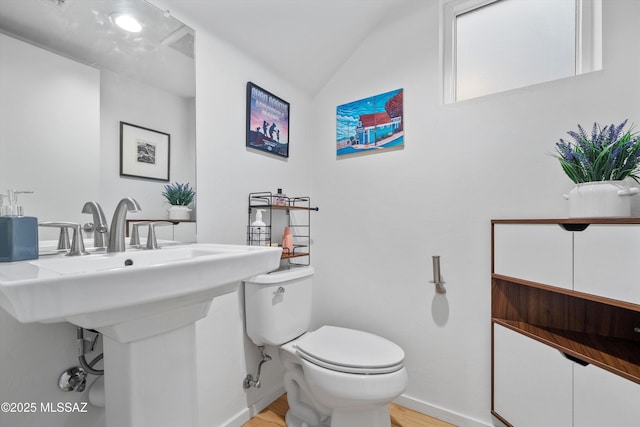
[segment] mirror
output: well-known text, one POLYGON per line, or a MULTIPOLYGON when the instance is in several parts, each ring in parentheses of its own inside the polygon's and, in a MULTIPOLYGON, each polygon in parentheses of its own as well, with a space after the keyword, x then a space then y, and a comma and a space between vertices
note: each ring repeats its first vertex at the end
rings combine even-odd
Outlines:
MULTIPOLYGON (((92 221, 92 216, 80 213, 84 203, 91 200, 99 201, 109 220, 118 201, 124 197, 135 197, 142 207, 142 212, 128 215, 133 219, 167 219, 167 206, 161 193, 166 182, 120 175, 120 121, 169 135, 169 182, 189 183, 195 188, 195 90, 194 31, 163 11, 143 0, 12 0, 3 2, 0 12, 0 154, 0 193, 10 190, 33 190, 34 194, 22 195, 21 202, 27 216, 37 216, 39 221, 70 221, 84 224, 92 221), (136 15, 143 29, 138 33, 127 32, 116 26, 115 19, 125 12, 136 15)), ((135 144, 122 144, 138 151, 121 153, 149 162, 148 157, 141 156, 135 144)), ((57 238, 57 231, 40 228, 41 240, 57 238)), ((175 239, 195 241, 195 222, 165 229, 175 229, 191 225, 193 236, 175 239)))

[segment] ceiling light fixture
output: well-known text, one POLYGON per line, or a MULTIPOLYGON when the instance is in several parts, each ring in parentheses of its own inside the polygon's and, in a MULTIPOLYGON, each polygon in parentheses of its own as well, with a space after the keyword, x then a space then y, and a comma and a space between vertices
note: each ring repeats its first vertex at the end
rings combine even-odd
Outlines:
POLYGON ((126 31, 136 33, 142 31, 142 26, 140 22, 134 17, 130 15, 126 14, 120 14, 115 17, 114 21, 118 26, 126 31))

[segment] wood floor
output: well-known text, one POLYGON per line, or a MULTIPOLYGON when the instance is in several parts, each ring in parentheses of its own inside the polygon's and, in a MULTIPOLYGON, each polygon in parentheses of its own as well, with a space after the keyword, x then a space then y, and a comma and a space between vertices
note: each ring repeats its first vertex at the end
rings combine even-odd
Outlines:
MULTIPOLYGON (((390 404, 391 422, 391 427, 456 427, 451 424, 433 418, 392 403, 390 404)), ((288 406, 285 394, 273 403, 267 408, 248 422, 243 425, 243 427, 286 427, 284 419, 288 406)), ((365 426, 353 426, 356 427, 367 427, 365 426)))

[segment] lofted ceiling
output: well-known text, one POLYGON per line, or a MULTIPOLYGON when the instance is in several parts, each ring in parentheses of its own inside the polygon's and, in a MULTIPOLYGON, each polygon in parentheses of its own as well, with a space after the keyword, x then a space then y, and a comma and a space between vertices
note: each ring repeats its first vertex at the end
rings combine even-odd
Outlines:
POLYGON ((434 0, 110 0, 0 0, 0 31, 62 54, 97 68, 112 70, 164 88, 184 96, 193 96, 195 92, 193 56, 193 31, 172 17, 178 17, 189 25, 210 33, 234 46, 308 95, 315 96, 374 29, 434 0), (127 34, 114 27, 113 15, 123 11, 133 12, 142 19, 145 30, 140 36, 127 34))
POLYGON ((196 28, 203 28, 234 46, 269 68, 301 90, 313 97, 328 81, 375 27, 395 18, 400 14, 433 0, 150 0, 155 4, 169 10, 196 28))

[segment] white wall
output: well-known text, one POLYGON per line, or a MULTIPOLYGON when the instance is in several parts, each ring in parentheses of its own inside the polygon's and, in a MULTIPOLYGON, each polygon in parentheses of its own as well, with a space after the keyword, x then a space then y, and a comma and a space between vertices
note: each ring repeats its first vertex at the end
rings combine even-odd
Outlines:
MULTIPOLYGON (((93 68, 67 59, 5 35, 0 34, 0 190, 4 195, 8 189, 33 190, 34 194, 21 196, 19 200, 24 206, 26 215, 37 217, 41 221, 82 221, 81 204, 97 194, 99 184, 96 169, 98 163, 100 137, 99 130, 100 110, 99 71, 93 68)), ((57 231, 40 229, 42 235, 58 236, 57 231)))
MULTIPOLYGON (((313 130, 308 126, 310 99, 263 67, 212 35, 206 30, 189 23, 196 31, 196 72, 197 82, 196 113, 197 132, 198 240, 202 242, 245 244, 249 193, 259 191, 274 191, 281 187, 287 195, 309 195, 311 188, 311 162, 313 130), (290 156, 286 159, 249 149, 245 147, 246 105, 246 84, 249 80, 278 96, 291 104, 290 156)), ((261 390, 245 392, 242 387, 242 380, 249 371, 255 375, 257 364, 257 351, 255 346, 245 338, 242 305, 242 293, 238 292, 214 299, 208 317, 198 322, 197 327, 200 415, 200 425, 204 427, 238 425, 249 418, 247 407, 281 387, 278 364, 273 361, 265 365, 265 376, 274 380, 264 382, 261 390)))
POLYGON ((560 195, 572 187, 556 160, 546 154, 553 152, 555 142, 580 123, 590 128, 594 121, 606 124, 626 119, 640 124, 640 57, 634 47, 640 38, 640 29, 633 23, 640 12, 640 2, 604 1, 604 67, 602 71, 449 105, 442 105, 439 55, 438 2, 423 2, 421 9, 384 24, 360 46, 313 102, 312 113, 319 124, 313 149, 313 197, 321 209, 314 217, 314 304, 315 324, 329 323, 367 330, 389 338, 405 348, 410 384, 401 402, 463 425, 490 424, 490 219, 510 217, 567 217, 567 205, 560 195), (400 87, 404 88, 405 150, 337 160, 335 153, 335 106, 400 87), (447 295, 437 296, 432 284, 431 256, 440 254, 447 295))
POLYGON ((101 115, 100 184, 100 195, 99 200, 109 220, 117 204, 124 197, 134 197, 142 207, 142 213, 127 215, 131 218, 160 219, 167 218, 167 205, 161 193, 166 182, 126 177, 121 177, 119 173, 120 149, 120 121, 170 134, 170 182, 190 183, 195 186, 195 168, 194 101, 107 71, 101 71, 101 98, 100 111, 101 115))
MULTIPOLYGON (((42 221, 53 220, 82 221, 82 201, 89 200, 98 193, 98 175, 96 171, 99 153, 99 71, 0 34, 0 192, 8 188, 34 190, 36 194, 23 196, 26 213, 37 217, 42 221)), ((86 414, 52 414, 41 411, 41 404, 64 402, 88 402, 87 393, 66 393, 57 388, 58 376, 66 369, 77 364, 76 328, 69 324, 22 324, 0 309, 0 402, 36 403, 36 411, 29 413, 6 413, 0 410, 0 426, 23 427, 44 425, 55 427, 99 427, 104 425, 104 410, 91 407, 86 414)))

